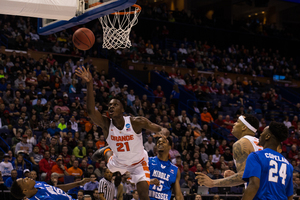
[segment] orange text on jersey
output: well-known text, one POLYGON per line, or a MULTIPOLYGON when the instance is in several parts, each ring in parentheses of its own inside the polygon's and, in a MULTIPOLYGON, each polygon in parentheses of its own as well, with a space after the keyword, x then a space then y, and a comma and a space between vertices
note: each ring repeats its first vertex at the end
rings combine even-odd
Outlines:
POLYGON ((134 140, 134 136, 133 135, 121 136, 115 136, 111 135, 111 140, 116 141, 127 141, 134 140))

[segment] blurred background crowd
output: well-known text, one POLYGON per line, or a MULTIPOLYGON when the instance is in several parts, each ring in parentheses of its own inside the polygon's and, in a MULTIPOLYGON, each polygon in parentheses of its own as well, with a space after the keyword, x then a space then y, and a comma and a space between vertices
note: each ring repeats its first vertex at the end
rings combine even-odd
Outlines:
MULTIPOLYGON (((41 36, 36 33, 37 27, 35 18, 0 15, 1 36, 7 38, 7 48, 12 51, 0 50, 0 147, 3 152, 0 167, 0 189, 8 189, 16 178, 28 177, 54 185, 78 181, 85 177, 96 177, 97 181, 87 183, 84 187, 79 187, 67 192, 75 198, 82 199, 84 194, 90 194, 93 199, 99 199, 99 182, 103 177, 115 184, 115 199, 138 199, 135 187, 126 178, 117 173, 107 176, 105 161, 93 162, 90 157, 98 149, 107 145, 100 127, 94 124, 87 114, 86 97, 86 83, 74 74, 75 70, 84 66, 89 68, 93 76, 94 94, 96 101, 96 108, 101 114, 106 114, 108 104, 111 97, 119 95, 126 101, 125 115, 146 117, 151 121, 169 129, 173 140, 173 145, 170 152, 171 160, 179 169, 181 173, 180 184, 182 188, 189 188, 190 194, 197 193, 197 184, 195 180, 195 172, 203 172, 213 179, 222 178, 225 170, 236 170, 232 155, 232 146, 236 139, 230 132, 239 115, 248 114, 256 115, 260 122, 257 138, 270 121, 283 121, 290 131, 290 136, 282 145, 283 155, 294 165, 294 191, 296 195, 300 191, 299 166, 300 162, 299 145, 300 123, 298 119, 300 112, 300 104, 284 97, 280 88, 272 79, 274 75, 284 76, 283 81, 299 80, 299 64, 293 56, 289 56, 281 49, 275 49, 268 46, 261 48, 253 42, 252 46, 241 44, 221 44, 198 37, 177 37, 172 31, 173 24, 185 23, 194 26, 208 26, 229 29, 219 24, 183 11, 167 11, 165 4, 158 6, 145 5, 140 17, 158 21, 162 24, 144 34, 138 27, 132 31, 130 37, 132 44, 131 49, 107 51, 101 47, 103 41, 101 25, 94 21, 85 25, 93 30, 97 41, 91 50, 83 52, 73 47, 72 34, 78 26, 49 36, 41 36), (120 65, 125 62, 144 65, 144 69, 173 84, 171 90, 165 90, 165 85, 145 85, 145 93, 137 92, 134 84, 125 83, 113 74, 94 65, 93 58, 107 58, 120 65), (186 109, 180 105, 180 98, 186 94, 191 95, 195 98, 186 109), (34 59, 30 52, 47 51, 40 59, 34 59)), ((259 35, 294 38, 292 32, 287 30, 279 31, 272 25, 249 24, 247 30, 259 35)), ((143 131, 143 143, 150 157, 157 155, 154 133, 143 131)), ((243 186, 228 188, 210 188, 210 194, 243 194, 243 186)), ((217 195, 215 199, 221 198, 217 195)))

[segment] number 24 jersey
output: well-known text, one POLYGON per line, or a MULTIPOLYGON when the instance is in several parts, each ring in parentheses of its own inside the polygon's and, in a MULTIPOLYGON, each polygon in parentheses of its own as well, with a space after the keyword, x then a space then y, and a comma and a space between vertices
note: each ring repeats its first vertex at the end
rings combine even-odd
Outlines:
POLYGON ((269 200, 277 200, 286 199, 293 194, 293 167, 280 153, 268 148, 263 150, 251 153, 247 158, 246 165, 243 176, 243 181, 249 182, 249 178, 256 177, 260 179, 260 186, 258 191, 256 195, 253 200, 260 200, 264 199, 269 200))

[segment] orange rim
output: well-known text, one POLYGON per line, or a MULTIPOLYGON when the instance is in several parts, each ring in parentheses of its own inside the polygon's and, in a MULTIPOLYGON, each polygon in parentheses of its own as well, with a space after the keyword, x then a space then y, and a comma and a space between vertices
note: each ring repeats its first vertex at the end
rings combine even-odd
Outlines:
MULTIPOLYGON (((137 13, 141 11, 141 6, 140 6, 136 4, 132 5, 132 7, 138 8, 137 10, 128 12, 116 12, 110 14, 114 15, 120 15, 133 14, 137 13)), ((90 5, 89 4, 89 8, 94 7, 98 5, 103 4, 102 2, 97 2, 95 3, 94 3, 90 5)))

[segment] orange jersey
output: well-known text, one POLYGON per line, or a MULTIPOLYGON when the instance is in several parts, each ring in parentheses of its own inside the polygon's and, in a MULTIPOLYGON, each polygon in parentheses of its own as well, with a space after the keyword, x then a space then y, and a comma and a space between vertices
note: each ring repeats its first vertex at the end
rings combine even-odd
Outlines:
POLYGON ((101 140, 97 141, 96 145, 97 149, 99 149, 105 146, 105 141, 99 141, 101 140))
POLYGON ((69 175, 74 176, 82 176, 83 174, 83 172, 80 168, 74 169, 74 167, 70 167, 68 170, 69 175))
POLYGON ((207 112, 205 115, 205 113, 201 113, 201 121, 211 123, 209 122, 213 121, 213 119, 210 113, 207 112))
MULTIPOLYGON (((59 174, 64 174, 63 170, 56 164, 52 167, 51 172, 54 173, 55 172, 59 174)), ((61 182, 64 182, 64 177, 61 177, 57 179, 61 182)), ((68 173, 68 170, 66 166, 64 166, 65 169, 68 173)))

